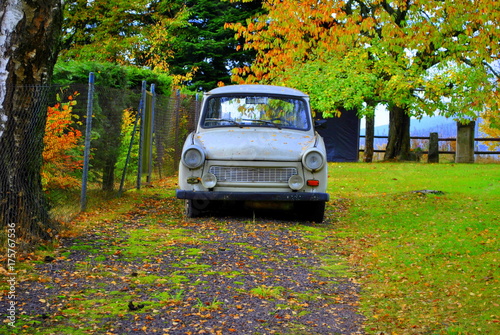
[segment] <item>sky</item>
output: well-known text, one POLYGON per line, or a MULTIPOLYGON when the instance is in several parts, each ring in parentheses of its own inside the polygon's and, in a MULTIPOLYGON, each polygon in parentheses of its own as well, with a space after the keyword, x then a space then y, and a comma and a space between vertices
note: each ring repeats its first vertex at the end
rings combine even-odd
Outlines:
MULTIPOLYGON (((389 112, 385 107, 381 106, 382 107, 377 107, 375 111, 375 127, 377 127, 390 124, 389 123, 389 112)), ((365 123, 365 119, 364 116, 361 120, 361 129, 365 129, 366 127, 365 123)))

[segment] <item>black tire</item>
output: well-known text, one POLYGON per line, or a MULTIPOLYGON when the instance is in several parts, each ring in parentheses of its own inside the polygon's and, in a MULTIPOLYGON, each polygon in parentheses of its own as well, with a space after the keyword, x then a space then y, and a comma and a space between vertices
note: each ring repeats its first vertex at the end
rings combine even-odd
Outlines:
POLYGON ((195 218, 200 216, 203 212, 203 211, 207 209, 209 205, 209 201, 207 200, 191 199, 186 199, 185 202, 185 213, 186 217, 191 218, 195 218))
POLYGON ((301 202, 299 207, 301 216, 305 221, 309 221, 319 223, 323 222, 324 218, 325 206, 325 202, 321 201, 309 201, 305 202, 301 202))

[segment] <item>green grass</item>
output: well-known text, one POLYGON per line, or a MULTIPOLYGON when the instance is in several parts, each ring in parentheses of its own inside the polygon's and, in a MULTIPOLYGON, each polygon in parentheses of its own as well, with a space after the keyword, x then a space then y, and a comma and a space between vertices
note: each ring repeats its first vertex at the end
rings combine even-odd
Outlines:
POLYGON ((331 164, 329 191, 333 199, 348 199, 349 209, 336 224, 337 234, 344 249, 348 252, 351 265, 361 274, 359 280, 362 286, 361 309, 367 317, 366 328, 367 333, 426 334, 492 334, 500 331, 500 243, 499 239, 500 207, 500 165, 494 164, 424 164, 378 163, 374 164, 331 164), (426 194, 412 193, 418 190, 437 190, 445 194, 426 194))
POLYGON ((276 299, 280 298, 280 300, 283 296, 283 294, 284 288, 280 286, 272 287, 261 285, 250 290, 250 294, 264 299, 276 299))
POLYGON ((182 290, 174 290, 170 292, 161 292, 154 295, 152 296, 155 298, 159 300, 160 302, 174 304, 181 303, 184 298, 184 291, 182 290))
MULTIPOLYGON (((329 191, 332 199, 327 208, 327 221, 323 224, 285 224, 282 228, 301 232, 300 237, 292 241, 315 254, 322 262, 311 271, 322 276, 320 285, 335 285, 344 277, 359 283, 361 288, 360 312, 366 316, 365 331, 370 334, 496 334, 500 328, 500 244, 498 236, 500 219, 500 164, 487 164, 357 163, 330 163, 329 191), (419 190, 434 190, 444 192, 440 194, 413 193, 419 190)), ((108 202, 106 212, 99 209, 73 227, 76 232, 86 232, 89 227, 117 225, 116 233, 102 231, 110 241, 91 245, 82 240, 60 254, 70 260, 72 252, 89 252, 88 258, 75 263, 75 275, 95 283, 94 288, 75 292, 67 290, 48 300, 61 306, 58 312, 49 319, 51 330, 36 317, 20 316, 14 333, 67 334, 91 334, 97 321, 103 331, 112 330, 114 321, 138 315, 137 311, 129 311, 127 305, 130 300, 146 304, 140 313, 156 314, 180 305, 187 305, 204 312, 226 308, 216 297, 205 301, 188 299, 190 291, 203 288, 207 276, 216 274, 233 280, 235 293, 257 296, 263 300, 278 301, 279 309, 299 314, 308 313, 308 302, 320 299, 337 304, 337 296, 321 296, 321 291, 294 292, 279 286, 254 285, 240 277, 245 272, 231 270, 215 272, 202 258, 206 251, 201 240, 211 230, 195 233, 182 227, 179 205, 173 197, 173 182, 162 187, 127 193, 125 197, 108 202), (163 277, 147 270, 159 252, 167 252, 175 256, 174 271, 163 277), (146 266, 134 276, 129 275, 134 268, 111 268, 99 263, 113 255, 127 261, 140 261, 146 266), (155 209, 142 208, 143 200, 153 195, 159 200, 150 199, 143 204, 155 209), (128 285, 123 292, 116 289, 116 282, 128 285), (132 218, 139 214, 147 216, 137 222, 132 218), (67 323, 78 325, 72 329, 67 323), (94 247, 101 252, 92 253, 94 247)), ((23 280, 37 279, 49 288, 58 285, 47 276, 36 272, 32 263, 18 263, 23 280)), ((273 260, 275 251, 235 242, 252 256, 273 260)), ((49 244, 39 250, 38 262, 42 262, 45 255, 54 255, 56 246, 49 244)), ((289 334, 306 334, 304 325, 295 325, 291 319, 288 328, 289 334)), ((223 231, 224 222, 214 222, 223 231)), ((70 237, 78 234, 68 230, 70 237)))
POLYGON ((198 309, 201 312, 207 311, 216 310, 220 309, 223 304, 223 302, 219 301, 215 298, 211 301, 204 302, 199 299, 197 299, 197 302, 195 306, 194 307, 198 309))
POLYGON ((160 254, 160 252, 172 244, 181 241, 186 243, 193 242, 193 238, 188 235, 189 231, 181 228, 176 229, 160 227, 162 228, 136 229, 129 232, 130 236, 127 241, 117 250, 122 250, 124 256, 132 259, 150 257, 160 254))

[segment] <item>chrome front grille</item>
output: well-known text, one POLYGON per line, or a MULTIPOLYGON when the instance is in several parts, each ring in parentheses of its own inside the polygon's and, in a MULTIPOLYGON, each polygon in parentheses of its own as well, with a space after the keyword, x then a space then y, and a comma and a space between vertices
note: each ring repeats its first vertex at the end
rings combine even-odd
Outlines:
POLYGON ((209 171, 217 177, 218 182, 227 182, 250 183, 287 183, 289 179, 292 175, 297 174, 297 168, 277 168, 255 167, 237 167, 215 166, 211 166, 209 171))

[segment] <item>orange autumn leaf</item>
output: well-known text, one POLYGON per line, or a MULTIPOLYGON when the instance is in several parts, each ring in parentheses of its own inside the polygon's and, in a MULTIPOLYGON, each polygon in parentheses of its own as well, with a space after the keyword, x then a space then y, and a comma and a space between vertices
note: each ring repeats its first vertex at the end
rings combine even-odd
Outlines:
POLYGON ((44 150, 42 156, 43 160, 42 171, 42 182, 44 189, 67 188, 74 187, 79 184, 79 179, 74 176, 74 171, 82 169, 83 165, 82 148, 81 142, 82 138, 82 134, 80 130, 74 128, 75 122, 72 110, 76 102, 73 98, 79 94, 76 93, 69 97, 70 102, 62 103, 60 102, 47 109, 47 118, 43 143, 44 143, 44 150))

